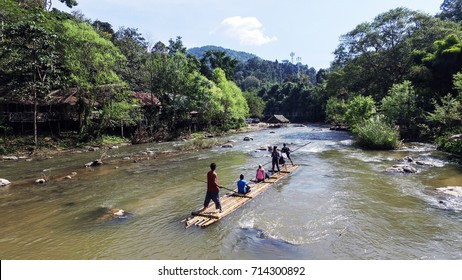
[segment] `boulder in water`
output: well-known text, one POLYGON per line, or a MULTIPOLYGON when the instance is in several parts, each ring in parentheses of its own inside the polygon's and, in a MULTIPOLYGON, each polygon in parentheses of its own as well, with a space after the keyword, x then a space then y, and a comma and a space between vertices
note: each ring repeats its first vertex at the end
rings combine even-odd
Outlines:
POLYGON ((225 144, 224 144, 220 147, 225 148, 233 148, 233 145, 231 143, 227 143, 225 144))
POLYGON ((47 181, 43 178, 39 178, 41 179, 38 179, 34 182, 38 184, 43 184, 47 181))
POLYGON ((412 174, 417 173, 417 169, 414 168, 414 167, 407 165, 395 165, 386 169, 386 172, 395 173, 408 173, 412 174))
POLYGON ((93 167, 102 165, 104 163, 100 160, 95 160, 91 162, 85 164, 85 167, 93 167))
POLYGON ((11 182, 6 179, 0 178, 0 187, 3 186, 5 186, 11 184, 11 182))

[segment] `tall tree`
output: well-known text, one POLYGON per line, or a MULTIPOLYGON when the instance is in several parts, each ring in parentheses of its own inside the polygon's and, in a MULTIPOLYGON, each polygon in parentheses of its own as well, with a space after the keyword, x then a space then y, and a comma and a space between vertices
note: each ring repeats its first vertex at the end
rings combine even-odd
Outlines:
POLYGON ((225 51, 207 50, 201 60, 201 71, 204 76, 211 78, 213 75, 213 71, 218 68, 222 69, 225 73, 227 79, 230 80, 233 78, 234 74, 238 61, 234 59, 227 55, 225 51))
POLYGON ((118 72, 123 79, 128 83, 130 88, 135 91, 146 91, 150 88, 143 85, 143 69, 148 58, 147 45, 146 41, 138 31, 137 29, 131 28, 121 28, 115 33, 114 40, 114 44, 119 48, 123 55, 127 58, 126 63, 120 65, 118 72))
POLYGON ((243 125, 249 113, 249 109, 245 98, 242 92, 237 85, 233 82, 226 79, 226 75, 224 71, 220 68, 216 68, 213 73, 213 80, 222 93, 221 103, 224 109, 221 119, 224 129, 237 128, 243 125))
POLYGON ((439 15, 440 18, 460 23, 462 23, 462 0, 444 0, 440 7, 441 12, 439 15))
MULTIPOLYGON (((39 7, 44 10, 48 10, 52 5, 52 0, 15 0, 21 5, 27 7, 39 7)), ((71 8, 78 5, 78 2, 75 0, 59 0, 59 2, 64 3, 67 7, 71 8)))
MULTIPOLYGON (((101 119, 106 121, 100 122, 98 126, 90 121, 93 109, 97 105, 101 108, 113 104, 112 108, 123 109, 129 109, 129 106, 114 106, 113 103, 118 103, 131 102, 129 94, 126 90, 126 85, 116 73, 116 70, 119 65, 124 63, 125 58, 110 40, 102 38, 90 25, 67 20, 63 22, 65 42, 66 46, 66 64, 72 71, 70 77, 72 81, 71 86, 76 87, 79 91, 80 117, 81 131, 89 135, 99 136, 105 125, 109 123, 111 119, 111 115, 110 110, 102 111, 101 119)), ((123 114, 118 113, 119 116, 123 114)))
POLYGON ((367 96, 373 96, 377 103, 385 96, 392 85, 412 78, 414 70, 413 66, 415 62, 414 50, 432 50, 434 40, 442 39, 447 35, 460 29, 453 24, 448 24, 428 15, 402 8, 397 8, 377 16, 372 23, 362 23, 341 38, 341 43, 335 52, 336 56, 333 69, 334 75, 329 75, 329 83, 334 83, 327 86, 328 90, 332 88, 343 92, 329 93, 333 95, 344 94, 345 90, 348 94, 357 93, 367 96))
POLYGON ((431 75, 429 78, 431 88, 437 93, 442 96, 448 93, 455 93, 452 82, 453 80, 453 76, 462 69, 462 41, 460 37, 455 34, 451 34, 442 40, 437 40, 434 44, 434 52, 428 53, 422 58, 422 62, 430 69, 431 75))
POLYGON ((43 103, 46 97, 52 89, 60 85, 64 76, 64 68, 62 62, 62 54, 58 39, 53 29, 49 28, 47 25, 51 19, 47 19, 46 15, 43 11, 37 10, 28 16, 34 21, 8 21, 2 26, 0 46, 0 60, 1 64, 0 68, 4 73, 3 78, 10 96, 24 102, 31 102, 33 107, 34 140, 36 147, 38 142, 38 131, 37 127, 38 107, 39 103, 43 103))

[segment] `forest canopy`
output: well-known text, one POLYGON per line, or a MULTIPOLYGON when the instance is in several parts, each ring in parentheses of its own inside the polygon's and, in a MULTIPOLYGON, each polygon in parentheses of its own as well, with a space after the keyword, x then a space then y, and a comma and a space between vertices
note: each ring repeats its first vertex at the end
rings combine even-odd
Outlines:
MULTIPOLYGON (((5 0, 0 3, 0 19, 2 23, 0 53, 0 101, 2 105, 0 128, 5 134, 33 133, 37 144, 37 137, 52 132, 57 127, 40 125, 42 114, 61 115, 58 104, 50 105, 50 96, 58 94, 71 96, 73 100, 59 105, 73 105, 64 109, 75 123, 66 129, 79 132, 83 139, 96 139, 107 133, 116 133, 115 128, 120 127, 134 143, 163 139, 173 139, 196 130, 221 131, 243 127, 248 117, 266 118, 275 114, 283 114, 293 122, 328 122, 348 128, 360 137, 365 133, 387 133, 392 140, 382 146, 393 149, 400 139, 434 140, 444 149, 459 152, 462 145, 450 137, 462 133, 462 85, 462 0, 443 0, 438 15, 430 15, 400 7, 377 15, 372 21, 360 23, 352 30, 341 36, 338 47, 333 51, 335 56, 329 69, 315 69, 299 62, 264 60, 255 55, 209 46, 188 51, 180 36, 165 42, 149 42, 134 28, 121 27, 115 32, 111 23, 88 19, 80 12, 67 13, 51 8, 51 0, 5 0), (18 131, 18 126, 10 121, 12 104, 17 115, 23 110, 32 111, 34 126, 24 131, 18 131)), ((78 6, 78 0, 58 0, 69 7, 78 6)), ((374 137, 362 137, 366 141, 374 142, 374 137)), ((365 146, 380 148, 367 142, 365 146)), ((386 139, 379 134, 376 139, 386 139)))

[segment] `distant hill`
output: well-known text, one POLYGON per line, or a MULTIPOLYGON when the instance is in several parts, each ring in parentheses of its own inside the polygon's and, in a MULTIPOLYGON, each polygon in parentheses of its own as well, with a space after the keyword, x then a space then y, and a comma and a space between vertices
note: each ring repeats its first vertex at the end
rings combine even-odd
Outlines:
POLYGON ((187 50, 188 53, 197 56, 198 58, 202 58, 206 51, 211 50, 219 51, 223 51, 229 56, 243 63, 247 62, 250 59, 255 58, 259 58, 259 57, 253 54, 247 53, 245 52, 228 49, 222 47, 214 46, 204 46, 202 47, 197 47, 191 48, 187 50))

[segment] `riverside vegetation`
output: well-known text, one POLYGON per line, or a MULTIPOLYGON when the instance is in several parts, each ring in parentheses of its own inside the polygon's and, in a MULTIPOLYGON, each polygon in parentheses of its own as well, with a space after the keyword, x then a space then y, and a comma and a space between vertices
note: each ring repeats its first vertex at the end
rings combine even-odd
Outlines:
MULTIPOLYGON (((327 122, 348 127, 355 135, 359 146, 370 149, 395 149, 402 140, 417 140, 434 141, 443 150, 462 156, 462 140, 458 136, 462 131, 462 15, 460 11, 462 0, 443 0, 438 15, 430 15, 400 7, 380 14, 370 22, 361 23, 341 38, 330 68, 316 70, 300 63, 294 64, 288 61, 266 61, 253 55, 234 57, 227 49, 206 48, 199 57, 187 51, 180 37, 170 40, 168 44, 149 42, 134 28, 124 28, 114 31, 110 23, 87 19, 81 12, 66 13, 55 9, 49 10, 50 1, 6 0, 0 3, 2 27, 0 31, 0 104, 21 103, 29 104, 37 116, 39 104, 47 104, 51 91, 74 91, 77 100, 73 111, 79 117, 74 126, 58 133, 52 126, 41 126, 36 119, 30 127, 20 129, 9 123, 7 118, 0 118, 0 132, 5 136, 0 139, 0 154, 13 153, 26 148, 34 150, 38 147, 72 147, 107 141, 128 141, 139 143, 182 138, 196 130, 219 133, 245 126, 246 117, 263 117, 281 113, 294 122, 327 122), (148 93, 152 102, 144 103, 133 97, 133 92, 148 93), (123 129, 119 137, 118 128, 123 129)), ((72 7, 78 4, 75 0, 58 0, 72 7)))

